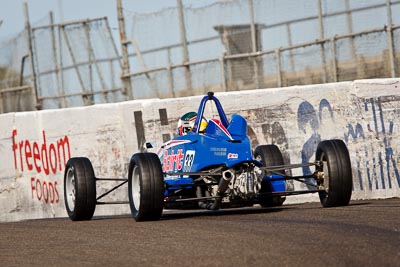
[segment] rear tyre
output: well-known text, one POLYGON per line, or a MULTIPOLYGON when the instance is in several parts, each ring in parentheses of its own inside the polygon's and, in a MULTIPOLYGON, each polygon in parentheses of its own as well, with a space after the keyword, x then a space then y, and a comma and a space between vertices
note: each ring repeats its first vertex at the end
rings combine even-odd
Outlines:
POLYGON ((78 158, 70 158, 66 165, 64 176, 64 195, 65 205, 68 215, 72 221, 90 220, 93 216, 96 205, 96 182, 93 168, 89 158, 80 157, 78 158))
POLYGON ((129 200, 132 217, 137 221, 146 221, 159 220, 163 210, 164 186, 162 169, 160 161, 157 155, 153 153, 137 153, 132 156, 129 166, 128 183, 128 190, 129 200))
MULTIPOLYGON (((275 145, 262 145, 255 148, 254 155, 255 159, 261 162, 266 166, 275 166, 284 165, 283 157, 281 152, 279 148, 275 145)), ((264 207, 282 206, 287 197, 283 197, 277 196, 279 197, 261 197, 259 200, 261 206, 264 207)), ((272 187, 269 181, 263 180, 262 183, 262 187, 260 193, 272 192, 272 187)), ((281 175, 285 175, 285 170, 280 170, 275 172, 276 173, 281 175)), ((271 172, 267 172, 267 175, 271 175, 271 172)))
POLYGON ((344 142, 341 140, 333 139, 335 140, 328 140, 320 142, 317 148, 316 155, 316 160, 322 162, 322 170, 324 174, 324 178, 320 185, 323 185, 325 191, 319 193, 320 200, 323 207, 328 207, 345 206, 349 204, 352 192, 352 172, 350 159, 348 150, 344 142))

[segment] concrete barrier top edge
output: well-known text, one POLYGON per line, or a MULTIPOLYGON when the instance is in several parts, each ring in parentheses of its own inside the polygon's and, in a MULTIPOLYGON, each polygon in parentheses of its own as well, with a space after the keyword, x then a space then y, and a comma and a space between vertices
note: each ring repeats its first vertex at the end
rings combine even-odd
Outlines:
MULTIPOLYGON (((255 89, 241 91, 219 92, 215 92, 215 96, 229 96, 254 94, 253 93, 267 90, 272 94, 280 93, 285 94, 291 91, 295 91, 304 90, 304 88, 314 89, 322 86, 325 88, 338 87, 338 89, 343 88, 350 85, 356 95, 364 95, 363 91, 372 86, 372 90, 377 89, 374 87, 391 89, 387 87, 400 90, 400 78, 387 78, 385 79, 373 79, 363 80, 347 81, 334 83, 303 85, 296 85, 288 87, 255 89)), ((97 104, 90 106, 65 108, 59 109, 52 109, 36 111, 31 111, 15 112, 0 114, 0 117, 17 115, 19 116, 23 116, 34 113, 51 113, 62 112, 67 109, 73 111, 96 109, 100 107, 107 108, 123 107, 127 105, 131 106, 136 104, 139 106, 144 107, 152 105, 156 102, 168 102, 177 98, 167 98, 165 99, 153 98, 151 99, 140 99, 114 103, 109 103, 97 104)), ((189 101, 198 99, 206 94, 201 95, 183 97, 181 98, 189 101)), ((387 93, 382 90, 381 93, 388 94, 387 93)))

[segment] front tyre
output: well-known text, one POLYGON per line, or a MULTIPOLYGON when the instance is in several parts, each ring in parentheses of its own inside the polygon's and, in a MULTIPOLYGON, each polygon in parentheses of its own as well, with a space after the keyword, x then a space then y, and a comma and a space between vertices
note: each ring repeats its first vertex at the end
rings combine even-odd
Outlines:
MULTIPOLYGON (((279 148, 275 145, 261 145, 255 148, 254 155, 255 159, 263 163, 267 167, 284 165, 283 157, 281 152, 279 148)), ((286 198, 284 197, 279 196, 275 197, 261 197, 259 200, 261 206, 264 207, 282 206, 286 198)), ((262 183, 262 187, 260 193, 267 192, 272 192, 272 186, 269 181, 263 180, 262 183)), ((280 170, 275 173, 282 175, 286 175, 284 170, 280 170)), ((271 175, 272 173, 267 172, 267 175, 271 175)))
POLYGON ((128 190, 129 200, 132 217, 137 221, 144 221, 159 220, 163 210, 164 186, 162 169, 160 161, 157 155, 153 153, 137 153, 132 156, 129 166, 128 183, 128 190))
POLYGON ((96 205, 96 184, 94 172, 92 165, 89 159, 81 157, 77 158, 70 158, 66 165, 64 176, 64 195, 65 205, 68 215, 72 221, 90 220, 93 216, 96 205))
POLYGON ((341 140, 333 139, 335 140, 328 140, 320 142, 317 148, 316 155, 316 160, 322 162, 322 170, 324 174, 323 183, 324 191, 319 193, 320 200, 323 207, 328 207, 345 206, 349 204, 352 192, 352 174, 350 158, 348 150, 344 142, 341 140))

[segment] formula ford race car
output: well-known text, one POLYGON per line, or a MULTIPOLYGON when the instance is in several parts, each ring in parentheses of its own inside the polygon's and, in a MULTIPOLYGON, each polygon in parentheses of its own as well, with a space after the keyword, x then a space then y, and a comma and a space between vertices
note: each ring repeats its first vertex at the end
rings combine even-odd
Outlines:
POLYGON ((350 159, 346 145, 340 140, 326 140, 319 143, 317 148, 314 162, 297 164, 284 165, 283 157, 277 145, 260 145, 252 151, 250 141, 247 135, 247 124, 245 119, 237 114, 233 114, 229 122, 219 100, 211 92, 202 98, 193 127, 184 135, 179 135, 162 145, 157 154, 153 153, 137 153, 132 156, 129 164, 128 179, 96 178, 90 160, 86 158, 72 158, 67 162, 64 178, 64 193, 66 209, 71 220, 90 220, 94 213, 96 205, 122 203, 120 202, 101 202, 100 199, 128 182, 129 201, 132 217, 137 221, 159 220, 164 208, 174 208, 189 207, 216 210, 223 208, 244 207, 258 204, 262 207, 282 206, 287 196, 310 193, 318 193, 323 207, 345 206, 349 203, 352 191, 352 175, 350 159), (219 117, 208 120, 206 128, 202 130, 200 126, 204 118, 204 113, 207 102, 214 102, 219 117), (96 182, 105 181, 120 181, 118 185, 100 196, 96 196, 96 182), (307 184, 308 190, 286 191, 286 183, 289 179, 307 184), (313 174, 298 176, 287 175, 291 169, 309 167, 314 170, 313 174))

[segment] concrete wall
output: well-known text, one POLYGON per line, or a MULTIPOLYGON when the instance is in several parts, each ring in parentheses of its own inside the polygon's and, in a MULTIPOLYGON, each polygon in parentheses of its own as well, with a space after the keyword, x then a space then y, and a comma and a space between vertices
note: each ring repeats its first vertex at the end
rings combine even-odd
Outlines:
MULTIPOLYGON (((202 95, 188 98, 142 100, 77 108, 3 114, 0 117, 0 221, 13 221, 25 219, 67 216, 64 206, 63 185, 64 166, 69 157, 83 156, 91 158, 97 177, 126 177, 129 158, 134 153, 144 149, 143 144, 147 141, 155 141, 159 144, 175 135, 178 118, 187 111, 196 111, 202 95)), ((400 177, 399 173, 400 157, 400 79, 380 79, 307 86, 223 93, 216 93, 228 115, 238 113, 245 116, 249 123, 249 133, 253 145, 273 143, 280 147, 287 163, 298 163, 312 160, 319 140, 338 138, 345 140, 351 155, 354 186, 353 199, 400 197, 400 177)), ((97 206, 95 215, 129 213, 129 205, 97 206)), ((289 198, 287 202, 318 201, 316 194, 289 198)), ((127 200, 127 186, 124 186, 108 199, 127 200)), ((112 181, 98 186, 98 194, 113 185, 112 181)), ((209 119, 215 110, 208 108, 207 112, 209 119)), ((303 185, 294 183, 295 189, 302 189, 303 185)), ((308 170, 297 169, 294 173, 308 170)))

